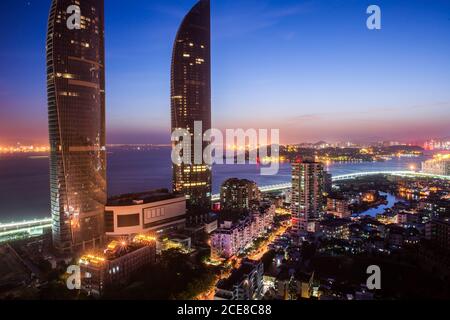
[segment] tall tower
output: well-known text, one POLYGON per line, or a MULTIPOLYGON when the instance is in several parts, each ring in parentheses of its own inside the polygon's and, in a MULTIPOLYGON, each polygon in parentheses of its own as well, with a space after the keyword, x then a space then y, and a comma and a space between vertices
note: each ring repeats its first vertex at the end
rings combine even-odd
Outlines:
MULTIPOLYGON (((177 33, 173 50, 171 70, 171 108, 172 132, 178 129, 188 129, 191 135, 191 164, 173 165, 173 191, 182 193, 187 196, 189 206, 205 210, 209 210, 211 206, 211 168, 203 159, 201 164, 194 164, 194 123, 201 121, 203 134, 211 128, 211 87, 210 4, 210 0, 200 0, 185 17, 177 33)), ((203 151, 208 143, 204 141, 203 146, 203 151)))
POLYGON ((47 42, 46 48, 49 134, 51 151, 50 156, 50 178, 53 245, 59 253, 67 253, 99 245, 103 237, 103 223, 104 207, 107 197, 106 186, 105 109, 104 9, 104 0, 85 0, 81 1, 63 0, 52 0, 48 23, 47 42), (69 28, 67 19, 72 19, 74 12, 73 4, 78 5, 81 18, 78 28, 69 28))
POLYGON ((293 231, 308 231, 308 222, 319 217, 323 210, 323 203, 324 199, 323 195, 324 191, 324 169, 322 163, 304 161, 292 163, 292 199, 291 203, 292 209, 292 217, 293 231))

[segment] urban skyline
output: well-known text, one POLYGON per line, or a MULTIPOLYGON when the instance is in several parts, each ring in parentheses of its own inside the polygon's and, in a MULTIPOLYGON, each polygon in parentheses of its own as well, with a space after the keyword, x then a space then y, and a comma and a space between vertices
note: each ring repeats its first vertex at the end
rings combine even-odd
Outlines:
MULTIPOLYGON (((185 305, 176 307, 178 316, 220 313, 207 307, 192 307, 185 301, 218 300, 230 315, 276 315, 272 301, 320 301, 450 299, 450 142, 448 136, 447 63, 441 55, 448 44, 439 42, 448 35, 435 31, 421 41, 437 40, 431 53, 415 41, 414 50, 397 38, 410 36, 399 22, 389 25, 400 6, 383 2, 360 11, 363 22, 372 11, 366 25, 347 29, 361 7, 357 0, 328 2, 327 13, 344 13, 348 19, 332 31, 315 22, 323 1, 299 3, 287 0, 281 5, 271 0, 240 5, 240 10, 226 16, 234 19, 218 33, 211 23, 224 23, 220 16, 211 15, 211 0, 197 0, 178 12, 179 4, 144 3, 160 14, 137 11, 133 4, 121 5, 119 14, 119 0, 52 0, 48 2, 47 33, 39 54, 45 57, 46 67, 41 70, 47 94, 48 148, 45 143, 20 144, 0 140, 0 300, 182 300, 185 305), (170 68, 154 68, 168 75, 171 81, 157 83, 170 88, 164 105, 171 124, 166 126, 161 111, 151 105, 168 92, 145 90, 148 68, 163 55, 145 50, 152 63, 140 56, 141 44, 152 32, 164 34, 171 29, 170 68), (142 32, 114 34, 122 44, 122 61, 132 57, 139 74, 126 63, 120 67, 131 73, 116 87, 108 87, 109 60, 118 53, 107 45, 108 26, 114 31, 114 17, 131 31, 141 22, 142 32), (171 136, 171 149, 165 144, 107 143, 107 134, 116 135, 118 126, 107 127, 107 117, 120 117, 121 139, 151 136, 157 139, 171 136), (294 58, 292 49, 273 41, 273 32, 292 45, 300 34, 284 32, 293 29, 301 16, 316 26, 294 58), (230 70, 239 72, 224 100, 213 98, 212 81, 225 78, 230 70), (211 49, 227 38, 237 54, 230 63, 213 63, 228 53, 211 49), (142 22, 149 15, 162 21, 165 15, 178 18, 177 29, 142 22), (316 46, 325 31, 336 46, 325 54, 316 46), (234 128, 223 135, 212 132, 215 149, 210 151, 210 131, 230 124, 234 128), (345 51, 332 36, 340 32, 348 33, 345 51), (297 103, 308 103, 307 113, 295 114, 297 103), (251 8, 263 15, 255 26, 244 20, 257 17, 251 8), (315 49, 319 70, 306 58, 315 49), (236 301, 260 300, 257 306, 236 305, 236 301), (401 47, 401 60, 386 58, 401 47), (128 108, 116 106, 118 96, 125 98, 128 108), (326 142, 340 139, 339 128, 345 131, 345 142, 326 142), (375 52, 369 52, 376 42, 384 44, 375 52), (278 141, 280 130, 285 132, 287 140, 278 141), (402 142, 425 139, 420 145, 402 142), (240 125, 261 130, 238 130, 240 125), (292 24, 286 30, 282 26, 288 19, 292 24), (132 20, 123 16, 135 12, 132 20), (320 138, 306 138, 308 132, 320 138), (299 143, 312 139, 317 143, 299 143)), ((20 132, 19 110, 1 108, 2 115, 9 116, 4 129, 20 132)), ((402 6, 404 17, 416 16, 431 8, 417 0, 414 8, 402 6)), ((440 1, 430 12, 436 24, 446 24, 440 11, 450 5, 440 1)), ((217 1, 218 9, 229 10, 236 2, 217 1)), ((37 2, 29 1, 10 8, 31 8, 37 2)), ((21 93, 16 103, 34 98, 21 93)), ((24 81, 16 90, 33 88, 24 81)), ((14 65, 20 75, 20 55, 14 65)), ((24 135, 37 136, 31 127, 24 135)), ((16 87, 6 86, 7 97, 16 87)), ((0 65, 10 74, 12 67, 0 65)))
MULTIPOLYGON (((393 139, 405 141, 448 136, 448 105, 449 65, 445 53, 449 50, 446 32, 448 28, 448 3, 441 1, 427 7, 425 1, 412 1, 406 6, 381 1, 385 26, 378 33, 365 29, 365 5, 354 0, 345 5, 336 1, 324 3, 320 1, 301 4, 288 0, 280 2, 251 0, 246 2, 212 1, 213 25, 212 49, 213 53, 212 112, 215 128, 262 127, 281 128, 281 143, 316 140, 378 140, 393 139), (409 50, 412 38, 421 50, 409 50), (262 69, 270 73, 270 77, 259 76, 262 69), (313 30, 313 36, 304 30, 313 30), (319 94, 318 89, 328 94, 319 94), (408 59, 401 58, 407 53, 408 59)), ((193 5, 193 1, 138 4, 119 9, 120 1, 109 1, 106 7, 106 38, 108 71, 106 75, 108 143, 170 143, 166 135, 171 121, 166 112, 169 87, 170 51, 179 20, 193 5), (127 50, 133 50, 136 59, 131 59, 127 50), (125 110, 129 111, 127 122, 123 121, 125 110), (151 41, 139 41, 144 37, 151 41), (126 14, 135 10, 135 15, 126 14), (131 46, 122 46, 127 41, 131 46)), ((0 128, 1 144, 28 143, 44 143, 47 134, 45 104, 41 81, 45 60, 35 54, 42 47, 47 13, 45 2, 25 1, 2 2, 21 27, 20 36, 28 40, 18 44, 10 34, 5 34, 1 45, 9 47, 1 66, 4 76, 11 81, 1 80, 2 105, 0 121, 7 119, 0 128), (15 86, 17 74, 28 74, 23 81, 27 95, 20 94, 15 86), (12 54, 20 62, 14 70, 5 63, 12 54)), ((8 18, 1 23, 9 24, 8 18)))

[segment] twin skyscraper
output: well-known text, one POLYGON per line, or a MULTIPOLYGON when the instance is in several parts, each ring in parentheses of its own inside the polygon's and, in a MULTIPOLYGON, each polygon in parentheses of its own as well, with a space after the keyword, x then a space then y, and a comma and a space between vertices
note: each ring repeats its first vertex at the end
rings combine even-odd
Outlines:
MULTIPOLYGON (((104 33, 104 0, 52 0, 48 23, 47 42, 46 49, 49 132, 50 142, 50 173, 52 228, 54 248, 61 253, 70 253, 100 245, 104 236, 104 207, 107 202, 105 104, 105 56, 104 33), (74 13, 67 9, 75 5, 79 8, 79 25, 75 28, 68 28, 67 21, 74 13)), ((178 31, 174 44, 171 71, 171 108, 172 130, 187 129, 192 132, 196 121, 201 121, 204 132, 211 128, 211 55, 210 0, 200 0, 185 17, 178 31)), ((185 194, 191 207, 201 210, 208 210, 211 204, 211 168, 207 165, 182 165, 173 165, 173 191, 185 194)))

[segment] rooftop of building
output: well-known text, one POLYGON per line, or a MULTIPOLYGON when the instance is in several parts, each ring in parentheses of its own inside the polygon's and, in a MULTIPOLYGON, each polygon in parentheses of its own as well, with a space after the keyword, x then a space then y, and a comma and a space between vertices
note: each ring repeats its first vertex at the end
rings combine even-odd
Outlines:
POLYGON ((450 226, 450 218, 436 218, 432 220, 432 223, 442 225, 450 226))
POLYGON ((404 234, 406 229, 396 224, 389 224, 387 227, 389 234, 404 234))
POLYGON ((123 206, 138 205, 168 200, 174 199, 183 196, 179 194, 170 193, 167 189, 159 189, 157 190, 148 191, 140 193, 133 193, 120 195, 109 198, 107 202, 107 206, 123 206))
POLYGON ((80 264, 89 265, 99 266, 108 261, 114 260, 147 246, 151 246, 156 245, 156 238, 152 236, 146 235, 137 235, 131 240, 127 240, 119 241, 115 240, 110 242, 102 253, 88 253, 82 256, 79 261, 80 264))
POLYGON ((219 225, 217 231, 216 229, 215 233, 223 233, 232 232, 232 230, 237 228, 242 229, 246 227, 246 226, 250 226, 252 223, 256 221, 255 217, 259 216, 261 217, 262 212, 254 212, 251 214, 235 219, 226 219, 219 221, 219 225))
POLYGON ((326 198, 329 200, 335 200, 348 201, 348 198, 341 194, 336 193, 332 193, 326 198))
POLYGON ((229 178, 222 183, 222 187, 230 185, 230 184, 233 185, 245 186, 250 185, 256 185, 256 182, 246 179, 233 178, 229 178))
POLYGON ((351 224, 349 219, 327 219, 329 220, 324 220, 320 222, 320 225, 328 227, 338 227, 351 224))
POLYGON ((230 291, 232 291, 234 286, 241 283, 246 277, 256 269, 261 262, 254 261, 250 260, 244 260, 241 265, 239 269, 233 270, 229 278, 218 281, 217 288, 220 289, 230 291))
POLYGON ((368 224, 376 226, 381 226, 384 224, 374 218, 366 215, 360 219, 360 224, 363 225, 368 225, 368 224))
POLYGON ((177 232, 173 232, 173 233, 168 234, 161 237, 159 238, 162 240, 182 241, 190 240, 192 238, 189 235, 177 232))
POLYGON ((265 213, 265 211, 269 209, 272 205, 272 202, 268 201, 260 201, 259 204, 258 209, 260 213, 265 213))
POLYGON ((309 164, 312 165, 322 165, 323 167, 323 163, 321 162, 315 161, 315 159, 309 158, 305 158, 301 159, 298 159, 290 163, 293 165, 309 164))

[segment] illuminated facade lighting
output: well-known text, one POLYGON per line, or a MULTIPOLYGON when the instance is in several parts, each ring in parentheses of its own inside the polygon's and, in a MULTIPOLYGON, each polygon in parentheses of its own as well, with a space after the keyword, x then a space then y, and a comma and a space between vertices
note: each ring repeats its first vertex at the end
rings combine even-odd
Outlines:
POLYGON ((70 0, 53 0, 50 9, 47 34, 47 82, 50 149, 50 169, 51 203, 53 245, 58 252, 67 253, 97 246, 102 242, 104 233, 103 223, 104 207, 107 199, 106 184, 105 100, 104 39, 104 0, 87 0, 76 2, 84 16, 80 30, 68 30, 66 22, 68 17, 67 8, 74 3, 70 0))
MULTIPOLYGON (((211 128, 211 94, 210 29, 210 0, 200 0, 185 17, 178 31, 174 44, 171 69, 171 107, 172 131, 179 129, 193 130, 195 121, 201 121, 203 133, 211 128)), ((175 192, 185 194, 188 200, 188 205, 200 208, 209 211, 211 204, 211 168, 205 162, 201 165, 173 165, 173 188, 175 192)), ((194 163, 194 143, 191 152, 192 158, 190 162, 194 163)), ((208 145, 204 142, 203 149, 208 145)))

